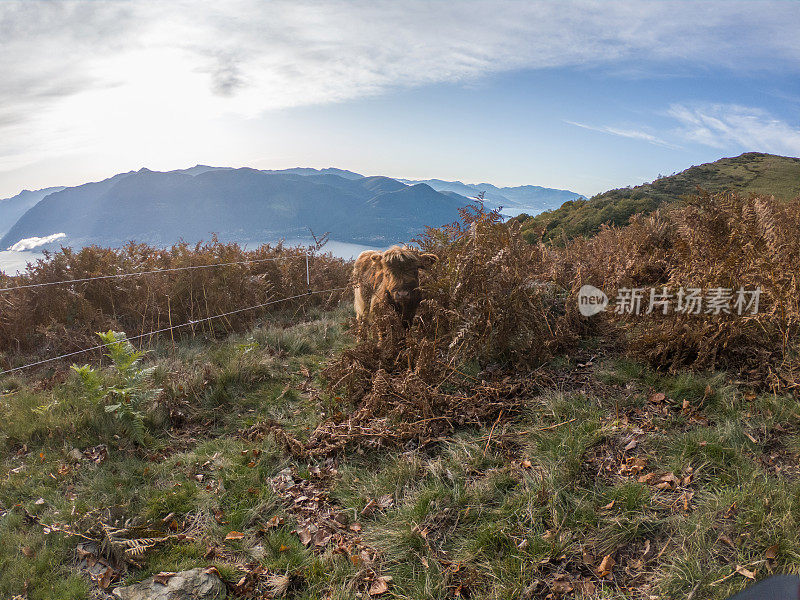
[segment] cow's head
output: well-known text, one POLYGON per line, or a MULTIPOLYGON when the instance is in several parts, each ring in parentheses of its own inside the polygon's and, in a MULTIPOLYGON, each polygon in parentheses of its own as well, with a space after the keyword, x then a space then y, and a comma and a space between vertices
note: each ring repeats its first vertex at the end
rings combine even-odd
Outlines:
POLYGON ((421 293, 419 289, 419 269, 426 269, 433 265, 438 259, 436 255, 427 253, 421 253, 417 250, 398 246, 394 246, 383 252, 373 255, 372 259, 376 264, 383 274, 383 287, 387 303, 395 309, 401 316, 404 326, 409 327, 421 300, 421 293))

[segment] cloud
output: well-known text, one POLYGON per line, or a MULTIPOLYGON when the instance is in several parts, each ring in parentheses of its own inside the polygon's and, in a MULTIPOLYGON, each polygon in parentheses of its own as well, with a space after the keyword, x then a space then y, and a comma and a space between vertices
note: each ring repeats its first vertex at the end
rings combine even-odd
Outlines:
POLYGON ((498 2, 494 0, 466 0, 462 2, 365 0, 319 2, 296 0, 235 0, 217 2, 134 0, 127 2, 5 0, 0 5, 0 172, 18 168, 48 157, 106 151, 111 139, 142 153, 180 143, 186 148, 208 143, 207 124, 217 118, 249 119, 284 108, 334 103, 437 82, 471 83, 489 74, 514 70, 568 67, 622 69, 626 65, 692 64, 737 70, 800 70, 800 37, 796 33, 800 4, 791 2, 659 1, 498 2))
POLYGON ((621 137, 644 141, 655 145, 673 149, 677 149, 679 147, 653 135, 644 131, 632 129, 623 129, 607 126, 593 126, 573 121, 566 120, 565 123, 585 129, 609 134, 621 137))
POLYGON ((708 146, 721 149, 736 147, 748 150, 796 156, 800 156, 800 127, 788 123, 773 116, 762 109, 728 104, 720 104, 693 106, 674 104, 667 113, 681 124, 678 133, 688 140, 708 146))
POLYGON ((35 248, 55 241, 66 237, 66 233, 58 233, 43 237, 35 237, 25 238, 19 241, 7 249, 10 251, 14 251, 19 252, 27 250, 31 250, 35 248))

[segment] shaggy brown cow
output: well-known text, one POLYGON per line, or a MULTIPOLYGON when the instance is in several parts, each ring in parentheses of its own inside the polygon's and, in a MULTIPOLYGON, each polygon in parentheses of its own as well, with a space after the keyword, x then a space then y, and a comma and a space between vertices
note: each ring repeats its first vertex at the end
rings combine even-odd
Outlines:
POLYGON ((421 300, 421 293, 419 289, 419 270, 428 268, 439 259, 433 254, 421 253, 417 250, 400 246, 394 246, 383 252, 371 251, 362 252, 355 262, 353 276, 355 313, 358 319, 363 320, 370 314, 378 310, 383 306, 391 307, 400 317, 404 327, 409 328, 421 300))

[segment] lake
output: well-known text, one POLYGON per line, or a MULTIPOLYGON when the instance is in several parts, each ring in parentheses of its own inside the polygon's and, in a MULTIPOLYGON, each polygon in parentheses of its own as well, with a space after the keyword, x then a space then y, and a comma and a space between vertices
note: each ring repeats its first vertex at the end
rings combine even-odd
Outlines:
POLYGON ((34 262, 38 259, 45 257, 42 253, 31 251, 24 251, 20 252, 14 251, 0 251, 0 270, 9 275, 13 275, 26 269, 27 263, 34 262))
MULTIPOLYGON (((7 275, 12 275, 25 270, 28 262, 35 262, 37 259, 45 257, 42 253, 33 251, 6 251, 0 251, 0 271, 4 271, 7 275)), ((347 259, 352 259, 358 256, 362 251, 369 250, 381 250, 384 248, 377 248, 358 244, 333 241, 329 241, 325 246, 323 250, 331 253, 335 256, 347 259)), ((307 246, 313 244, 313 240, 297 238, 284 240, 284 244, 288 246, 302 245, 307 246)))

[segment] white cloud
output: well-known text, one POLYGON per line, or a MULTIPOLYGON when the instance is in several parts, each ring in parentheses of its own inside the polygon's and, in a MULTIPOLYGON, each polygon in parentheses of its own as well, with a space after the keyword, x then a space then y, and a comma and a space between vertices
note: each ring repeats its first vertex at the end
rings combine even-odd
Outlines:
POLYGON ((723 149, 733 147, 754 151, 800 156, 800 126, 778 119, 761 109, 736 105, 722 104, 691 106, 675 104, 671 106, 668 114, 677 120, 681 125, 679 133, 688 140, 712 147, 723 149))
MULTIPOLYGON (((217 2, 135 0, 124 2, 6 0, 0 3, 0 172, 17 169, 44 159, 79 153, 106 153, 110 146, 123 146, 146 161, 172 148, 175 153, 209 143, 223 118, 251 119, 277 109, 337 102, 438 82, 471 82, 487 74, 512 70, 573 66, 617 67, 626 64, 677 62, 735 69, 799 68, 800 38, 796 33, 800 3, 786 2, 579 1, 575 2, 528 2, 473 0, 463 2, 366 0, 320 2, 291 0, 233 0, 217 2)), ((632 131, 607 132, 633 137, 632 131)))
POLYGON ((592 126, 578 122, 566 120, 565 123, 585 129, 627 138, 644 141, 659 146, 675 149, 679 147, 651 134, 641 130, 631 129, 625 129, 608 126, 592 126))
POLYGON ((57 233, 48 236, 40 237, 35 237, 25 238, 19 241, 7 249, 10 251, 14 251, 19 252, 27 250, 31 250, 35 248, 55 241, 66 237, 66 233, 57 233))

